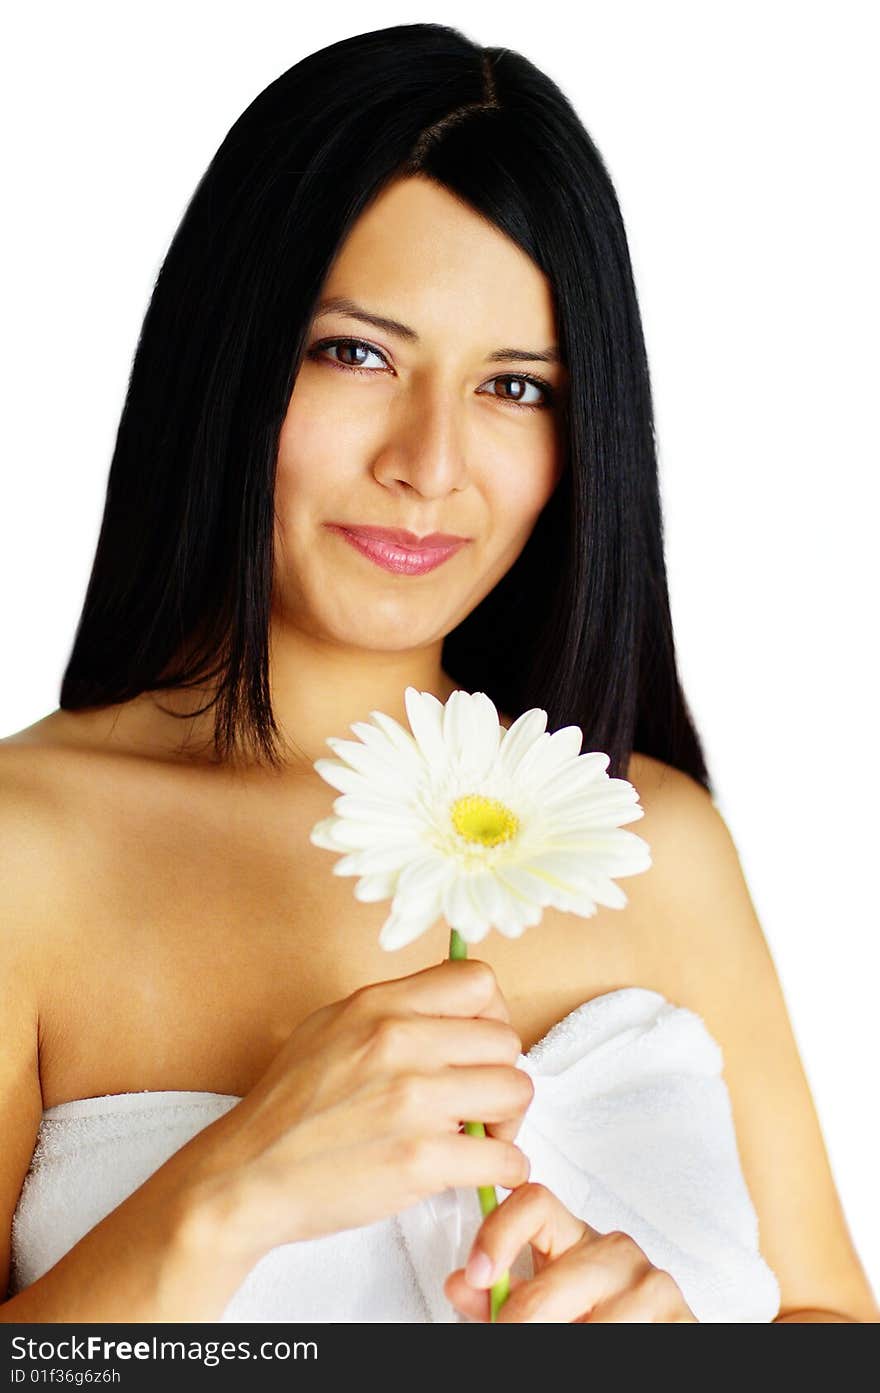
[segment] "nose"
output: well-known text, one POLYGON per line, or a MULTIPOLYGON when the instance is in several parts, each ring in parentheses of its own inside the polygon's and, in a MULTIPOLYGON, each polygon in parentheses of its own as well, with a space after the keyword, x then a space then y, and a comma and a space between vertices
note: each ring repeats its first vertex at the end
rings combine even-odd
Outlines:
POLYGON ((373 459, 373 476, 385 487, 401 493, 416 492, 427 498, 441 498, 451 492, 463 490, 469 483, 461 404, 453 387, 435 380, 414 386, 404 399, 398 399, 390 413, 386 433, 373 459))

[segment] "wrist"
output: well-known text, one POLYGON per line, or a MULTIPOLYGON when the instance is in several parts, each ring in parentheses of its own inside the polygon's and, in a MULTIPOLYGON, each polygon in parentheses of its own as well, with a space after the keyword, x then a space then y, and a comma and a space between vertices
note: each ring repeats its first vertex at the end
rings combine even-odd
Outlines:
POLYGON ((236 1180, 215 1178, 195 1185, 180 1206, 172 1224, 172 1234, 160 1276, 158 1299, 167 1320, 216 1320, 247 1274, 271 1246, 260 1242, 252 1221, 252 1207, 246 1187, 236 1180))

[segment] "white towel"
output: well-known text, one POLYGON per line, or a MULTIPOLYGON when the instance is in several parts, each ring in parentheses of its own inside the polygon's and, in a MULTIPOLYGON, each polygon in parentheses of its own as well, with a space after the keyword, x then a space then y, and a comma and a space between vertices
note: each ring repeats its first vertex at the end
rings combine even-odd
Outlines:
MULTIPOLYGON (((534 1079, 535 1093, 516 1140, 531 1161, 531 1179, 546 1184, 567 1207, 601 1233, 620 1228, 636 1240, 651 1262, 671 1273, 698 1320, 706 1322, 771 1322, 779 1311, 780 1293, 776 1278, 760 1254, 757 1218, 742 1175, 720 1049, 698 1015, 645 988, 624 988, 601 995, 572 1011, 517 1062, 534 1079)), ((465 1320, 447 1300, 442 1287, 448 1272, 464 1265, 482 1218, 475 1188, 450 1188, 379 1222, 271 1250, 250 1271, 220 1317, 225 1322, 457 1322, 465 1320)), ((71 1101, 47 1110, 13 1221, 11 1295, 33 1282, 191 1137, 240 1101, 229 1094, 147 1091, 71 1101)), ((514 1262, 512 1272, 527 1278, 533 1271, 528 1247, 514 1262)))

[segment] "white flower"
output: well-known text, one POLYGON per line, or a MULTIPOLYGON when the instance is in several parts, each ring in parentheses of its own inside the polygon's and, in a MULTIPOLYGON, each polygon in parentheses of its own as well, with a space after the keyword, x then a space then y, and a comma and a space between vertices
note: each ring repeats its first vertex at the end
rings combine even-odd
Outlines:
POLYGON ((312 844, 344 854, 332 868, 335 875, 356 875, 355 898, 366 903, 394 897, 378 941, 384 949, 401 948, 432 927, 441 914, 468 944, 481 941, 493 926, 512 939, 540 921, 544 906, 554 906, 586 918, 596 914, 597 904, 623 909, 628 898, 612 878, 639 873, 652 865, 648 842, 620 826, 643 817, 636 789, 626 780, 607 776, 609 756, 599 751, 581 754, 582 732, 576 725, 546 732, 547 712, 533 707, 505 730, 488 695, 455 690, 444 705, 433 694, 406 687, 405 704, 412 733, 380 711, 349 727, 360 740, 326 739, 338 759, 317 759, 313 768, 342 795, 333 802, 334 815, 316 823, 309 837, 312 844))

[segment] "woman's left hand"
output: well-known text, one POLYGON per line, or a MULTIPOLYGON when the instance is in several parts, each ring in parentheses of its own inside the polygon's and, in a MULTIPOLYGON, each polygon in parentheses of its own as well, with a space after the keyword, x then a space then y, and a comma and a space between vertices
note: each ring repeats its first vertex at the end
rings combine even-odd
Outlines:
POLYGON ((444 1294, 461 1313, 473 1319, 489 1322, 489 1286, 510 1266, 526 1242, 531 1244, 534 1276, 526 1280, 511 1274, 509 1295, 497 1314, 496 1322, 697 1322, 670 1273, 652 1265, 636 1242, 620 1230, 602 1234, 572 1214, 544 1184, 527 1182, 513 1190, 482 1222, 470 1254, 485 1252, 491 1261, 491 1271, 472 1284, 465 1276, 466 1269, 456 1269, 445 1279, 444 1294))

